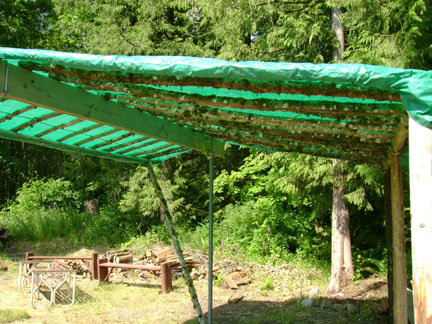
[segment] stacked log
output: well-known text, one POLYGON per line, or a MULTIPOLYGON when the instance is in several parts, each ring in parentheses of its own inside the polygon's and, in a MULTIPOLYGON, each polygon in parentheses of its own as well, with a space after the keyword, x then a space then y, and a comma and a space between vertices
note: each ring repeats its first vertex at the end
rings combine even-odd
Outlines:
POLYGON ((90 272, 86 264, 85 265, 82 261, 74 260, 68 260, 64 262, 72 268, 72 269, 77 271, 76 274, 79 275, 84 276, 84 275, 86 276, 91 273, 90 272))
MULTIPOLYGON (((172 248, 168 247, 155 247, 155 248, 148 250, 141 256, 136 259, 141 263, 139 264, 147 264, 160 265, 161 263, 168 262, 170 265, 173 276, 181 276, 182 272, 181 267, 179 261, 175 252, 172 248)), ((195 258, 187 252, 183 252, 184 258, 189 270, 198 269, 200 262, 195 258)))
POLYGON ((122 250, 107 251, 105 255, 105 256, 108 260, 108 262, 119 263, 132 263, 133 261, 133 255, 135 251, 132 249, 120 249, 122 250))

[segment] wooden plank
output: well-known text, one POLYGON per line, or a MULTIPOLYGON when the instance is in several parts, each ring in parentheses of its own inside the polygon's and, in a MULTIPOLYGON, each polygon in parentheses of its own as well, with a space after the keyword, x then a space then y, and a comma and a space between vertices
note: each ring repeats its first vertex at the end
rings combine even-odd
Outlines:
POLYGON ((137 158, 130 156, 125 156, 118 154, 111 153, 107 153, 102 151, 86 149, 81 147, 55 142, 48 141, 37 137, 28 136, 4 130, 0 130, 0 137, 12 140, 19 141, 31 144, 38 145, 54 149, 84 154, 98 157, 103 158, 111 159, 124 162, 131 163, 145 164, 148 160, 141 158, 137 158))
POLYGON ((394 294, 393 302, 394 324, 406 324, 408 319, 407 306, 407 285, 406 262, 406 249, 404 225, 403 200, 402 178, 400 162, 400 155, 392 155, 390 167, 391 171, 391 199, 392 221, 393 245, 393 288, 394 294))
POLYGON ((25 128, 32 127, 36 124, 59 116, 63 114, 61 113, 59 113, 53 112, 49 114, 41 117, 35 118, 34 118, 30 121, 24 124, 18 126, 12 129, 10 129, 11 131, 18 132, 25 129, 25 128))
POLYGON ((152 271, 159 271, 161 270, 161 266, 147 265, 130 264, 124 263, 113 263, 107 262, 105 263, 101 263, 100 262, 99 267, 111 268, 128 269, 136 269, 152 271))
POLYGON ((12 119, 12 118, 21 114, 27 111, 34 109, 36 107, 30 106, 24 108, 14 112, 14 113, 9 114, 4 117, 0 119, 0 123, 4 122, 4 121, 12 119))
MULTIPOLYGON (((0 90, 2 96, 71 115, 121 129, 151 137, 196 150, 205 152, 209 152, 210 146, 210 137, 149 114, 142 113, 137 110, 126 107, 122 104, 107 100, 102 97, 62 83, 15 66, 9 65, 5 62, 0 62, 0 84, 4 85, 0 90)), ((224 142, 215 140, 213 155, 224 156, 224 142)))
POLYGON ((413 270, 413 286, 415 315, 416 323, 420 324, 425 323, 432 323, 432 217, 432 130, 422 126, 410 118, 409 125, 410 183, 411 215, 412 256, 413 270))
POLYGON ((38 137, 42 137, 46 135, 56 131, 78 123, 82 121, 83 120, 77 119, 74 120, 65 124, 59 125, 55 127, 49 129, 41 133, 37 134, 38 137))

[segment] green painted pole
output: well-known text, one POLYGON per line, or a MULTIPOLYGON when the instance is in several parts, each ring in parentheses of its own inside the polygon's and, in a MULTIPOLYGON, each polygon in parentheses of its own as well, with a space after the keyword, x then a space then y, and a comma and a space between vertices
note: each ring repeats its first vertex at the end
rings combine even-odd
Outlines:
MULTIPOLYGON (((211 324, 212 322, 212 317, 213 285, 213 195, 214 165, 214 156, 210 154, 209 159, 209 258, 208 267, 209 265, 208 274, 208 323, 211 324)), ((211 138, 210 146, 210 153, 213 149, 213 138, 211 138)))
POLYGON ((181 266, 183 275, 186 283, 188 287, 189 293, 191 297, 194 309, 196 313, 200 324, 206 324, 206 321, 200 305, 194 285, 188 268, 183 255, 175 230, 169 210, 167 202, 164 197, 163 193, 151 164, 149 163, 147 166, 149 174, 155 190, 160 200, 163 209, 165 222, 167 226, 175 249, 179 262, 181 266))

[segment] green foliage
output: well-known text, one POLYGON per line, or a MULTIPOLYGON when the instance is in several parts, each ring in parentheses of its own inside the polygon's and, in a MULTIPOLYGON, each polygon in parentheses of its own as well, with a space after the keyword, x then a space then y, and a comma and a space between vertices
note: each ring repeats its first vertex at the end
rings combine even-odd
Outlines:
POLYGON ((219 57, 230 60, 251 60, 303 62, 307 61, 318 63, 329 61, 331 57, 332 40, 330 8, 322 1, 312 1, 308 2, 300 1, 275 1, 269 2, 258 0, 243 0, 239 1, 220 0, 213 2, 207 2, 205 9, 212 13, 216 23, 212 25, 215 36, 215 42, 219 48, 219 57))
MULTIPOLYGON (((331 160, 313 157, 300 154, 270 153, 261 152, 248 157, 240 168, 229 173, 223 171, 215 181, 215 189, 221 209, 215 231, 225 233, 233 243, 223 241, 226 248, 241 249, 252 255, 270 258, 288 253, 295 253, 300 257, 319 260, 325 263, 330 261, 330 224, 332 204, 332 189, 333 181, 331 160)), ((343 167, 346 171, 346 197, 350 204, 352 239, 358 265, 361 266, 360 261, 370 257, 381 261, 385 256, 380 252, 385 245, 383 233, 383 210, 382 201, 383 193, 381 168, 377 166, 342 163, 343 167)))
POLYGON ((410 0, 397 1, 393 0, 388 0, 380 2, 370 0, 346 1, 342 4, 345 8, 342 20, 345 29, 347 46, 343 57, 349 62, 357 62, 391 66, 430 69, 432 65, 432 40, 431 31, 432 25, 431 4, 423 0, 414 1, 410 0))
POLYGON ((274 279, 270 277, 266 277, 259 288, 263 291, 270 291, 274 290, 274 279))
POLYGON ((79 198, 78 193, 74 191, 70 182, 63 179, 33 179, 23 184, 21 188, 17 190, 17 195, 16 200, 9 208, 10 212, 15 214, 32 212, 38 210, 60 209, 65 210, 78 207, 79 203, 79 198))
POLYGON ((104 54, 147 55, 175 55, 208 56, 212 55, 211 43, 206 41, 209 35, 208 27, 209 23, 209 18, 194 1, 177 0, 147 1, 130 0, 108 1, 96 1, 92 2, 80 1, 78 6, 74 0, 56 0, 56 10, 62 19, 57 22, 57 28, 66 34, 68 42, 73 47, 82 48, 91 52, 104 54))
POLYGON ((50 26, 56 19, 54 12, 54 8, 51 0, 2 0, 0 3, 0 46, 10 47, 33 48, 46 48, 50 43, 53 34, 50 26))
MULTIPOLYGON (((121 211, 133 211, 141 213, 144 218, 150 219, 150 222, 161 218, 160 212, 161 208, 161 204, 158 196, 155 191, 146 167, 139 166, 129 180, 123 183, 126 189, 126 191, 119 205, 121 211)), ((161 172, 158 167, 154 167, 155 171, 158 177, 158 180, 168 204, 171 213, 176 217, 176 211, 183 201, 182 197, 177 199, 174 196, 180 185, 182 179, 179 177, 174 177, 174 181, 178 183, 174 183, 164 177, 159 176, 161 172)))
POLYGON ((77 154, 67 153, 62 164, 62 172, 65 178, 69 180, 73 184, 73 188, 80 193, 82 200, 98 199, 101 205, 117 202, 121 199, 124 189, 119 184, 127 179, 132 173, 134 169, 133 165, 105 159, 100 159, 93 157, 77 154))

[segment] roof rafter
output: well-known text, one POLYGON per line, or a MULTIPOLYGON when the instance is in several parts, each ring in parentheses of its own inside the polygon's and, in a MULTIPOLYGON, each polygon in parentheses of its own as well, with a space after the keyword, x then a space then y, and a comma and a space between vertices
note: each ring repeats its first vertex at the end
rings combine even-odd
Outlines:
POLYGON ((5 97, 61 112, 102 123, 111 126, 158 139, 164 141, 220 156, 223 156, 224 144, 219 140, 214 140, 213 152, 209 152, 210 148, 210 137, 206 135, 179 126, 163 119, 128 108, 119 103, 106 100, 102 97, 91 94, 79 89, 68 86, 59 82, 6 63, 0 61, 0 95, 5 97))

